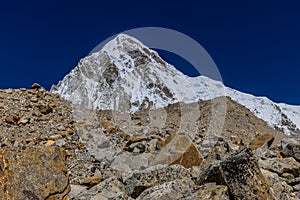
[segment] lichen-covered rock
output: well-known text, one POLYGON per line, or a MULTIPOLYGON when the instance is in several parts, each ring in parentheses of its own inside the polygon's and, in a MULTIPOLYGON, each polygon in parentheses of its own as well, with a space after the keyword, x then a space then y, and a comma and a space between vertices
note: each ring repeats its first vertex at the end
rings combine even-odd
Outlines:
POLYGON ((268 184, 259 168, 256 158, 249 147, 245 147, 230 155, 223 158, 221 164, 221 172, 227 186, 228 186, 231 198, 234 199, 274 199, 273 195, 272 195, 268 184))
POLYGON ((145 170, 136 172, 132 174, 133 175, 126 180, 125 179, 125 183, 128 194, 134 198, 138 197, 142 192, 148 188, 178 179, 186 178, 190 178, 191 176, 188 170, 183 167, 184 166, 178 165, 172 165, 170 166, 165 167, 158 169, 154 169, 152 172, 152 169, 145 170))
POLYGON ((147 189, 141 193, 137 199, 140 200, 152 200, 173 199, 185 199, 191 195, 193 191, 196 186, 192 180, 187 178, 182 178, 184 179, 177 179, 173 181, 167 182, 160 185, 154 186, 150 188, 147 189))
POLYGON ((172 139, 167 145, 163 147, 159 153, 154 159, 151 163, 151 165, 165 164, 170 165, 175 164, 179 164, 187 168, 191 168, 192 166, 196 166, 201 164, 203 160, 203 159, 198 150, 191 140, 187 135, 177 135, 173 137, 172 138, 172 139))
POLYGON ((207 184, 200 186, 200 188, 190 197, 186 199, 193 200, 200 200, 198 199, 205 200, 229 200, 228 187, 224 185, 217 185, 214 183, 207 183, 207 184))
POLYGON ((62 149, 54 147, 37 147, 35 148, 26 148, 25 150, 17 151, 13 151, 5 150, 0 152, 0 194, 0 199, 8 199, 20 200, 27 199, 42 200, 46 199, 51 200, 60 200, 67 195, 70 190, 69 182, 67 173, 67 169, 65 165, 65 153, 62 149))

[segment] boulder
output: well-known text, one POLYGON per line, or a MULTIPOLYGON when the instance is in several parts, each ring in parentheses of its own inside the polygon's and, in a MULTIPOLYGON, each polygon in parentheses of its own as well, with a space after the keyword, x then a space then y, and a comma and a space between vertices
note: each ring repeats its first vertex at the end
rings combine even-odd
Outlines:
POLYGON ((274 135, 270 134, 261 134, 257 136, 256 135, 249 144, 249 147, 253 150, 257 149, 258 148, 267 148, 271 147, 272 144, 275 138, 274 135))
POLYGON ((203 159, 198 150, 191 140, 187 135, 177 135, 172 137, 172 139, 167 145, 162 148, 160 152, 156 155, 154 159, 151 163, 152 167, 154 165, 159 165, 159 164, 163 165, 167 164, 168 165, 179 164, 187 168, 191 168, 192 166, 196 166, 201 164, 203 160, 203 159))
POLYGON ((149 160, 151 156, 151 154, 149 153, 135 154, 128 152, 125 151, 118 155, 111 164, 110 167, 114 170, 120 171, 121 172, 130 173, 134 170, 138 170, 147 168, 149 165, 149 160))
POLYGON ((5 150, 0 152, 0 178, 1 188, 5 188, 0 190, 0 199, 29 199, 40 200, 44 199, 59 200, 63 199, 68 193, 70 189, 66 166, 65 165, 65 153, 62 149, 54 147, 36 147, 34 148, 26 148, 25 150, 15 151, 5 150))
POLYGON ((238 151, 223 158, 220 166, 221 172, 225 182, 229 189, 231 199, 274 199, 273 195, 272 195, 268 184, 259 168, 257 160, 253 153, 249 147, 243 147, 238 151))
POLYGON ((177 179, 190 178, 191 176, 188 170, 183 167, 184 166, 178 165, 170 165, 172 166, 167 166, 162 168, 152 167, 146 170, 134 172, 127 180, 125 180, 126 189, 129 195, 134 198, 138 197, 143 191, 151 187, 175 180, 177 179))
POLYGON ((300 161, 300 145, 298 142, 297 144, 293 143, 289 143, 285 145, 284 145, 282 150, 281 153, 283 157, 291 157, 295 158, 299 163, 300 161))
POLYGON ((201 185, 206 183, 209 182, 215 182, 216 184, 223 185, 225 184, 225 182, 221 172, 220 165, 220 161, 216 160, 213 160, 209 161, 205 161, 201 166, 197 167, 194 167, 192 171, 196 171, 197 172, 196 174, 192 174, 193 178, 194 176, 195 182, 197 185, 201 185), (197 171, 194 169, 197 168, 198 168, 197 171))
POLYGON ((128 200, 132 199, 126 194, 125 186, 115 177, 112 177, 105 180, 104 181, 88 190, 82 190, 82 192, 71 197, 72 200, 85 200, 87 199, 92 200, 111 199, 124 199, 128 200))
POLYGON ((187 199, 194 200, 200 200, 198 199, 205 200, 229 200, 228 187, 224 185, 217 185, 214 183, 207 183, 207 184, 200 186, 200 188, 190 197, 187 199))
POLYGON ((285 149, 286 145, 291 144, 296 145, 300 143, 296 140, 291 138, 285 138, 281 140, 281 148, 282 150, 285 149))
POLYGON ((182 178, 184 179, 177 179, 173 181, 167 182, 160 185, 154 186, 150 188, 147 189, 140 194, 137 199, 140 200, 147 200, 145 199, 151 200, 172 199, 184 199, 192 194, 193 191, 196 186, 192 180, 187 178, 182 178))
POLYGON ((266 170, 276 173, 281 176, 284 173, 289 173, 293 175, 294 177, 298 177, 300 174, 300 163, 297 162, 294 158, 290 157, 286 158, 267 158, 263 160, 261 158, 258 162, 260 167, 266 170))
POLYGON ((285 197, 289 197, 286 199, 290 199, 291 195, 291 186, 288 186, 286 182, 275 173, 271 172, 267 170, 262 169, 261 171, 271 187, 271 188, 276 199, 284 199, 285 197))

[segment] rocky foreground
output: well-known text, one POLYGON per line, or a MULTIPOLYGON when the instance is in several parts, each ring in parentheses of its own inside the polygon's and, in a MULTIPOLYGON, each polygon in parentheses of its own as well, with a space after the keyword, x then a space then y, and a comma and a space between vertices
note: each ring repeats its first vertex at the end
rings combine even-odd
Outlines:
POLYGON ((97 111, 80 109, 56 95, 49 92, 36 83, 30 89, 0 90, 0 199, 22 200, 27 199, 71 200, 100 199, 217 199, 300 199, 300 145, 297 138, 291 138, 271 128, 263 121, 257 118, 246 108, 225 97, 217 98, 213 100, 189 104, 173 104, 163 109, 151 110, 145 109, 133 114, 124 114, 113 111, 97 111), (219 125, 221 119, 225 119, 224 124, 219 125), (221 111, 213 115, 212 110, 221 111), (221 112, 226 104, 226 112, 221 112))

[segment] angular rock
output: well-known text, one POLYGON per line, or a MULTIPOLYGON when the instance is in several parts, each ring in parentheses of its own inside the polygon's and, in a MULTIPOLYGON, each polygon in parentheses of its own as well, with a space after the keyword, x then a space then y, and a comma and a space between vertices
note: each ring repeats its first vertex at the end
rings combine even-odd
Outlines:
POLYGON ((255 138, 249 143, 249 147, 253 150, 257 149, 258 148, 267 148, 271 147, 272 144, 275 138, 272 134, 260 134, 262 135, 255 136, 255 138))
POLYGON ((90 188, 100 183, 101 181, 101 177, 97 176, 92 176, 94 177, 88 177, 84 179, 79 180, 79 184, 82 185, 84 185, 88 187, 89 188, 90 188))
POLYGON ((39 147, 35 148, 30 148, 20 151, 12 151, 6 150, 0 152, 0 180, 1 188, 6 188, 0 190, 0 199, 25 199, 44 200, 42 199, 60 200, 67 195, 70 190, 69 182, 67 173, 67 169, 65 165, 65 153, 62 149, 53 147, 39 147))
POLYGON ((291 179, 286 181, 288 185, 295 187, 295 185, 298 189, 299 187, 299 190, 296 191, 300 191, 300 182, 300 177, 296 177, 298 178, 291 179))
POLYGON ((217 138, 213 137, 205 137, 205 138, 202 143, 201 146, 200 151, 204 158, 205 158, 211 154, 212 150, 214 147, 217 141, 217 138))
POLYGON ((296 145, 300 143, 296 140, 291 138, 285 138, 281 140, 281 148, 282 150, 285 149, 286 145, 291 144, 296 145))
POLYGON ((86 192, 87 191, 87 187, 80 185, 75 185, 71 184, 70 187, 71 187, 71 191, 69 192, 68 197, 70 199, 74 199, 80 194, 82 194, 86 192))
POLYGON ((117 132, 118 130, 119 132, 119 127, 111 121, 107 120, 102 120, 99 122, 100 126, 101 126, 105 129, 106 133, 110 133, 112 134, 117 132))
POLYGON ((207 162, 209 160, 221 160, 221 158, 225 156, 227 154, 233 151, 232 150, 230 147, 228 142, 226 141, 218 141, 214 144, 216 145, 211 149, 210 156, 209 154, 206 158, 207 162))
POLYGON ((266 170, 268 170, 272 172, 274 172, 281 176, 284 173, 289 173, 293 175, 294 177, 298 177, 300 174, 300 163, 297 162, 294 158, 290 157, 286 158, 267 158, 263 160, 261 158, 258 162, 260 167, 266 170))
POLYGON ((105 180, 104 181, 88 190, 84 190, 80 193, 75 196, 70 197, 73 200, 100 200, 109 199, 128 200, 132 199, 126 194, 125 186, 115 177, 112 177, 105 180))
POLYGON ((132 136, 129 138, 129 143, 131 144, 136 142, 143 141, 148 139, 148 137, 144 136, 137 135, 135 136, 136 135, 132 136))
POLYGON ((288 198, 286 199, 291 199, 291 187, 287 185, 287 183, 275 173, 262 169, 261 171, 271 187, 272 192, 273 190, 273 195, 274 195, 276 199, 285 199, 286 196, 288 198))
POLYGON ((176 135, 167 145, 163 147, 159 153, 154 159, 151 163, 152 166, 161 164, 163 165, 165 164, 170 165, 175 164, 179 164, 187 168, 191 168, 193 166, 197 166, 201 164, 203 160, 203 159, 198 150, 193 143, 189 137, 185 135, 176 135))
POLYGON ((295 199, 291 196, 293 196, 292 193, 293 188, 286 183, 287 182, 281 181, 277 183, 276 183, 273 185, 272 186, 273 192, 274 190, 274 195, 277 199, 284 200, 291 200, 295 199))
POLYGON ((149 160, 151 156, 151 154, 147 153, 139 154, 135 155, 131 153, 127 152, 123 152, 117 156, 111 164, 110 167, 115 170, 127 173, 131 173, 132 171, 136 169, 138 170, 147 168, 149 165, 149 160))
POLYGON ((295 158, 299 163, 300 161, 300 144, 289 143, 285 145, 281 152, 281 153, 283 156, 284 157, 291 157, 295 158))
POLYGON ((229 189, 230 195, 232 199, 274 199, 273 195, 272 195, 268 184, 259 168, 256 158, 249 147, 244 147, 238 151, 222 159, 221 166, 220 165, 222 175, 225 181, 225 182, 229 189))
POLYGON ((132 176, 125 180, 126 189, 129 195, 134 198, 138 197, 142 192, 148 188, 168 182, 175 180, 175 179, 190 178, 191 176, 188 170, 183 167, 184 166, 178 165, 172 165, 170 166, 165 167, 158 169, 152 168, 145 170, 133 173, 132 176))
POLYGON ((40 89, 41 87, 42 86, 37 83, 33 83, 30 88, 31 89, 40 89))
POLYGON ((214 182, 220 185, 224 185, 225 183, 224 178, 222 175, 220 167, 220 161, 214 160, 210 160, 212 161, 206 161, 200 166, 195 168, 198 168, 198 174, 193 175, 193 177, 197 177, 195 178, 195 182, 197 185, 201 185, 204 184, 208 182, 214 182))
POLYGON ((196 186, 192 180, 187 178, 182 178, 184 179, 177 179, 173 181, 167 182, 160 185, 154 186, 150 188, 147 189, 140 194, 137 199, 140 200, 151 200, 172 199, 183 199, 187 197, 192 196, 191 195, 193 191, 196 186))
POLYGON ((207 183, 207 184, 200 186, 200 187, 192 196, 187 199, 192 200, 200 200, 198 199, 205 200, 229 200, 228 187, 224 185, 217 185, 214 183, 207 183))

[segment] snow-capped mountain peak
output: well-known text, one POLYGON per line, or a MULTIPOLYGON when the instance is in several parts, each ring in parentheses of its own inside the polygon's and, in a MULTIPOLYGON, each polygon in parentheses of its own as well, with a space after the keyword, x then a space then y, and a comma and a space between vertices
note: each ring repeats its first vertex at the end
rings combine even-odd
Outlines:
POLYGON ((161 107, 180 101, 193 101, 196 97, 194 92, 188 81, 188 77, 183 74, 167 63, 154 51, 145 46, 137 40, 127 35, 121 34, 106 44, 100 51, 93 54, 80 60, 77 66, 61 81, 57 85, 52 87, 51 91, 59 94, 66 99, 71 101, 78 105, 88 108, 97 109, 109 109, 134 112, 144 106, 148 106, 149 102, 155 108, 161 107))
POLYGON ((120 34, 115 38, 107 43, 101 50, 80 60, 77 66, 61 81, 57 85, 52 87, 51 92, 60 94, 65 99, 85 108, 96 109, 106 109, 130 112, 134 112, 143 107, 147 107, 160 108, 172 103, 181 102, 189 103, 201 100, 209 100, 216 97, 225 95, 230 97, 237 102, 245 106, 258 117, 266 121, 269 125, 281 130, 288 134, 298 134, 300 126, 300 106, 292 106, 284 104, 277 104, 265 97, 256 97, 224 86, 221 82, 213 80, 205 76, 189 77, 180 72, 173 66, 164 61, 156 52, 150 49, 135 38, 124 34, 120 34))

